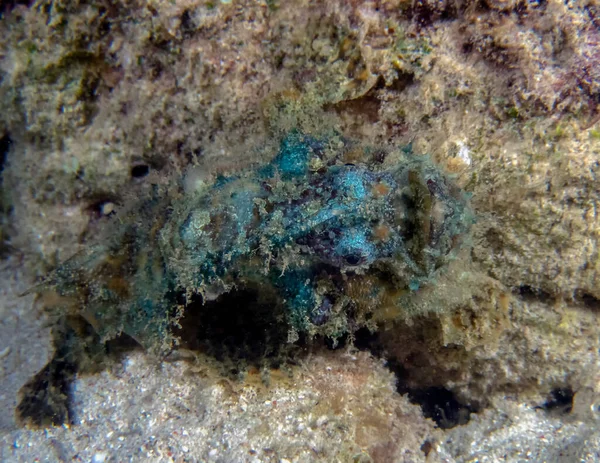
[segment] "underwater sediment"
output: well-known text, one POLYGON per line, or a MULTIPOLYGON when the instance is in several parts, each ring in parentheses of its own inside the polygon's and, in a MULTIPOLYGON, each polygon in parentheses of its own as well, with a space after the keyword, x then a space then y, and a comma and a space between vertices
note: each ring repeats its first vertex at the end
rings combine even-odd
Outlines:
MULTIPOLYGON (((324 442, 312 456, 323 461, 346 458, 328 450, 335 433, 364 461, 411 461, 438 458, 467 459, 467 448, 445 442, 452 435, 469 442, 501 413, 569 422, 593 442, 599 382, 597 170, 600 164, 597 104, 597 2, 443 1, 397 1, 371 2, 97 2, 15 2, 3 8, 0 70, 3 256, 14 263, 18 257, 35 282, 29 294, 40 293, 35 307, 16 318, 27 320, 41 309, 54 329, 47 366, 10 390, 22 389, 18 411, 22 423, 48 425, 69 422, 84 429, 71 388, 105 376, 129 359, 187 363, 201 391, 226 389, 232 404, 242 396, 258 414, 250 390, 259 389, 263 401, 280 386, 296 398, 293 380, 305 381, 326 363, 344 380, 334 390, 351 400, 339 402, 324 393, 335 376, 320 371, 307 390, 330 403, 308 427, 324 442), (403 425, 403 417, 422 414, 424 424, 414 436, 403 425), (375 437, 396 427, 404 429, 394 443, 375 437), (373 405, 374 417, 347 404, 354 400, 373 405), (392 403, 398 412, 391 418, 378 413, 392 403), (357 389, 355 381, 369 383, 368 393, 357 389), (361 427, 349 410, 371 424, 361 427), (331 416, 343 422, 334 434, 331 416), (357 367, 344 356, 358 353, 357 367), (147 360, 134 349, 143 345, 147 360)), ((247 457, 268 461, 301 458, 290 429, 277 450, 247 457)), ((200 460, 241 454, 194 449, 200 460)), ((12 347, 5 360, 13 365, 20 348, 12 347)), ((193 380, 177 379, 178 388, 193 387, 193 380)))

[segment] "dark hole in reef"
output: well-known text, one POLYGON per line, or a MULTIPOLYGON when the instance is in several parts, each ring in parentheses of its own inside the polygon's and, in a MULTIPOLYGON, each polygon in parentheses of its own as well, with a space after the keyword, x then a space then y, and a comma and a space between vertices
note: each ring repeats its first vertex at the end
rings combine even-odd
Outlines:
POLYGON ((318 341, 322 341, 322 342, 326 349, 331 350, 337 350, 342 349, 348 345, 349 339, 348 333, 345 333, 340 336, 334 338, 327 336, 318 338, 318 341))
POLYGON ((592 310, 599 311, 600 309, 600 300, 594 296, 582 290, 575 290, 575 299, 581 303, 587 308, 592 310))
POLYGON ((449 429, 459 425, 463 425, 468 423, 470 419, 470 414, 475 411, 471 406, 461 403, 452 391, 443 387, 428 387, 421 389, 408 389, 404 391, 399 390, 400 393, 407 393, 410 401, 421 406, 424 417, 433 419, 440 428, 445 429, 449 429))
POLYGON ((447 21, 453 19, 457 16, 458 7, 455 6, 448 2, 448 6, 444 6, 444 2, 427 2, 419 1, 413 3, 412 11, 410 12, 413 20, 416 21, 419 26, 424 27, 429 26, 438 21, 447 21))
POLYGON ((562 388, 556 388, 552 390, 549 397, 546 402, 542 404, 541 408, 547 411, 552 412, 564 413, 565 414, 570 413, 573 407, 574 391, 569 387, 564 387, 562 388))
POLYGON ((361 328, 354 333, 354 346, 360 350, 365 351, 371 352, 374 356, 379 357, 384 357, 384 350, 382 345, 379 341, 379 336, 377 332, 373 332, 366 328, 361 328))
MULTIPOLYGON (((452 391, 440 386, 425 386, 421 388, 408 386, 409 372, 401 362, 394 358, 387 358, 387 366, 395 375, 397 379, 397 391, 401 394, 407 394, 410 401, 420 406, 425 417, 433 419, 440 428, 449 429, 459 425, 463 425, 469 422, 471 413, 476 413, 479 409, 479 405, 462 403, 452 391)), ((354 335, 354 346, 361 350, 369 351, 375 356, 381 358, 386 356, 385 349, 380 340, 377 332, 372 332, 365 328, 356 331, 354 335)))
POLYGON ((191 37, 196 29, 196 26, 192 17, 189 10, 185 10, 180 17, 180 25, 184 38, 188 38, 191 37))
POLYGON ((7 134, 0 138, 0 172, 4 171, 4 168, 8 153, 11 147, 12 143, 11 137, 7 134))
POLYGON ((104 345, 105 351, 107 356, 111 359, 113 359, 117 362, 121 361, 123 356, 128 353, 138 349, 143 349, 138 342, 128 335, 124 333, 120 333, 116 338, 107 341, 104 345))
POLYGON ((370 94, 374 97, 374 92, 378 90, 385 89, 391 90, 399 93, 414 83, 414 74, 397 70, 395 78, 389 83, 381 76, 379 76, 374 86, 366 95, 370 94))
POLYGON ((160 60, 156 59, 149 59, 148 62, 147 67, 148 65, 149 73, 150 77, 154 80, 158 79, 163 73, 165 68, 163 64, 160 60))
POLYGON ((532 287, 528 285, 523 285, 514 289, 513 292, 519 296, 524 300, 528 302, 533 302, 538 301, 544 303, 550 302, 554 299, 551 294, 542 290, 538 288, 532 287))
POLYGON ((32 0, 2 0, 0 3, 0 19, 12 11, 15 7, 19 5, 23 5, 29 7, 35 2, 32 0))
POLYGON ((474 44, 470 41, 466 41, 468 42, 463 43, 462 48, 462 52, 465 54, 471 54, 474 48, 474 44))
POLYGON ((234 290, 223 295, 212 301, 203 302, 200 296, 195 297, 186 307, 184 315, 179 321, 181 328, 175 330, 175 334, 181 338, 181 347, 201 351, 213 357, 234 375, 245 370, 248 366, 278 368, 287 360, 289 351, 293 346, 287 342, 288 328, 282 306, 276 298, 253 289, 246 288, 234 290))
POLYGON ((134 178, 142 178, 148 175, 150 170, 150 166, 143 164, 138 164, 140 165, 136 165, 131 168, 131 176, 134 178))
POLYGON ((397 378, 397 391, 401 394, 407 394, 410 401, 420 406, 425 417, 433 419, 441 429, 449 429, 461 425, 467 424, 470 420, 471 413, 475 413, 479 410, 479 406, 475 404, 467 404, 460 401, 454 392, 442 386, 428 386, 420 388, 410 387, 408 385, 409 372, 397 359, 388 359, 387 365, 397 378))

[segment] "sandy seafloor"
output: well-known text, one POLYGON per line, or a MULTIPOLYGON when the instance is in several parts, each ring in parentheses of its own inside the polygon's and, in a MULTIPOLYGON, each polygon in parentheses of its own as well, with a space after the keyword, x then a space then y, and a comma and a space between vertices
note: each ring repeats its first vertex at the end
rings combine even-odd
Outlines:
MULTIPOLYGON (((258 401, 254 387, 248 385, 233 396, 227 393, 227 385, 207 382, 199 374, 190 374, 188 361, 159 363, 140 351, 127 354, 121 362, 109 371, 77 378, 72 389, 73 425, 40 430, 19 428, 15 423, 14 411, 18 389, 48 361, 49 335, 43 320, 31 316, 32 296, 18 297, 27 286, 17 263, 12 259, 4 264, 1 275, 2 317, 0 336, 2 340, 0 459, 4 462, 233 462, 392 461, 384 454, 371 460, 357 447, 352 460, 340 451, 343 444, 356 438, 356 430, 340 425, 344 418, 331 414, 315 415, 316 406, 321 399, 323 382, 339 380, 339 364, 357 363, 359 368, 381 368, 380 363, 359 353, 355 355, 340 353, 333 357, 309 360, 306 366, 307 372, 287 387, 274 387, 264 392, 258 401)), ((397 400, 402 410, 398 425, 403 429, 395 437, 397 461, 457 462, 600 462, 600 429, 592 417, 584 420, 562 414, 554 415, 506 396, 480 414, 472 414, 469 424, 443 431, 433 430, 434 422, 420 418, 420 409, 403 398, 397 400), (427 436, 434 444, 426 457, 421 447, 427 436)), ((357 417, 357 428, 370 426, 357 417)))

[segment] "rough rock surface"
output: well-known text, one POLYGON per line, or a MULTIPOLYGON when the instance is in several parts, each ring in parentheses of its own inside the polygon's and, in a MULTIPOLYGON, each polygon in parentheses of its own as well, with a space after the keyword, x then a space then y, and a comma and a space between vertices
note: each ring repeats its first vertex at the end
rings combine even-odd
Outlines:
POLYGON ((1 228, 2 252, 11 254, 3 272, 0 358, 2 369, 2 458, 7 460, 82 461, 156 460, 275 461, 413 461, 427 460, 596 461, 599 383, 600 271, 597 173, 600 168, 599 84, 600 3, 596 0, 511 0, 245 1, 163 0, 84 3, 60 0, 35 2, 4 2, 0 26, 0 141, 2 168, 1 228), (389 372, 374 356, 343 349, 330 352, 318 350, 288 380, 274 381, 273 389, 215 381, 217 373, 190 372, 189 362, 161 363, 135 351, 104 372, 75 379, 73 403, 77 425, 45 431, 15 430, 11 417, 19 387, 52 356, 49 329, 30 298, 17 297, 35 278, 81 249, 151 185, 179 178, 192 165, 200 178, 270 161, 277 137, 296 126, 309 133, 325 126, 368 143, 413 147, 455 175, 457 183, 471 194, 476 217, 470 252, 465 251, 433 287, 425 288, 409 306, 376 314, 380 335, 357 336, 357 344, 386 359, 397 376, 399 395, 389 372), (440 432, 408 400, 433 387, 450 391, 473 412, 467 424, 440 432), (557 390, 571 391, 564 409, 539 409, 557 390), (333 396, 347 396, 353 405, 337 402, 333 396), (318 405, 328 409, 307 418, 318 405))

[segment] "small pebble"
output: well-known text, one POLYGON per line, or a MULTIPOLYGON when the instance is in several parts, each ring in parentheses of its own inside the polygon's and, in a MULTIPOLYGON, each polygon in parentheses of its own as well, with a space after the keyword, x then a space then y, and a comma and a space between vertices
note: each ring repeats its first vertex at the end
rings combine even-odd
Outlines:
POLYGON ((115 204, 111 202, 105 202, 107 203, 103 203, 101 207, 101 211, 102 215, 108 216, 109 215, 115 211, 115 204))
POLYGON ((325 415, 323 415, 317 419, 316 424, 317 427, 321 427, 322 426, 328 422, 328 417, 325 415))

